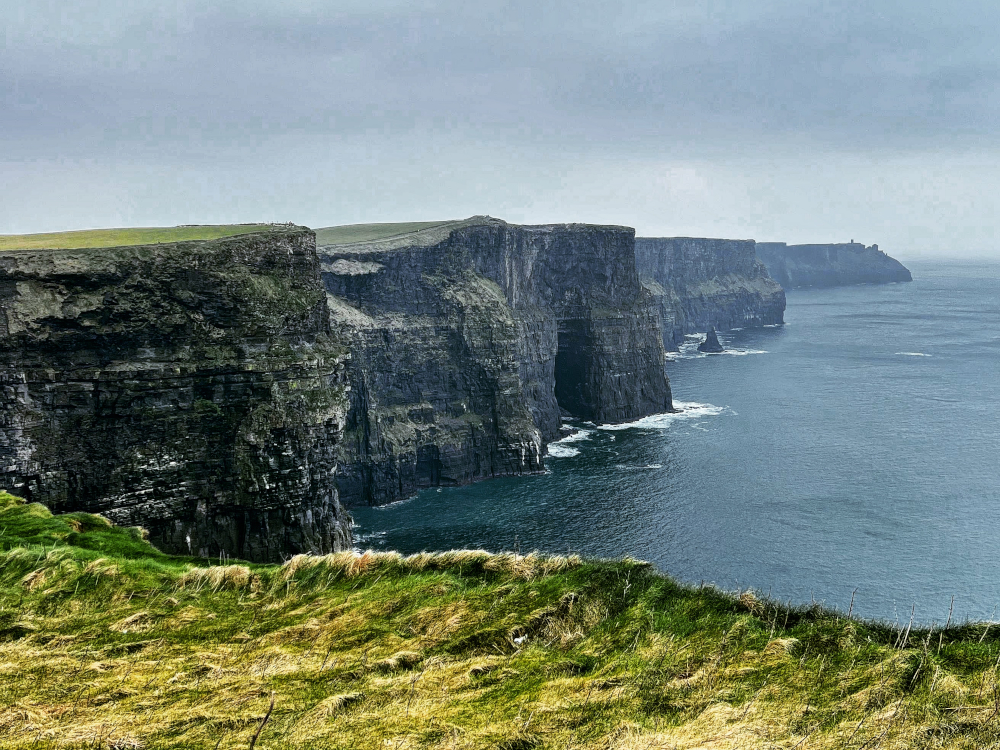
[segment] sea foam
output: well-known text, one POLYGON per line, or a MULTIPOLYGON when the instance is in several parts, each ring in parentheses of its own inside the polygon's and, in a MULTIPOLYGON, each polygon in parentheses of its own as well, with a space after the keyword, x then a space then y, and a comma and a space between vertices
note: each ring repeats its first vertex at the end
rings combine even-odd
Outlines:
POLYGON ((720 407, 713 405, 694 402, 683 402, 675 401, 674 406, 677 410, 676 412, 651 415, 632 422, 599 426, 599 430, 614 431, 636 428, 657 429, 668 429, 675 421, 688 420, 720 415, 726 411, 728 407, 720 407))
POLYGON ((593 430, 580 429, 568 436, 552 442, 548 443, 548 453, 549 457, 560 458, 565 458, 579 455, 580 451, 568 444, 588 439, 593 434, 593 430))
POLYGON ((761 354, 767 354, 767 350, 759 350, 736 347, 728 348, 727 336, 720 336, 720 340, 726 348, 722 352, 710 354, 698 351, 698 346, 704 338, 704 334, 686 334, 687 341, 680 345, 678 352, 667 352, 666 357, 668 361, 704 358, 718 354, 737 356, 743 356, 761 354))

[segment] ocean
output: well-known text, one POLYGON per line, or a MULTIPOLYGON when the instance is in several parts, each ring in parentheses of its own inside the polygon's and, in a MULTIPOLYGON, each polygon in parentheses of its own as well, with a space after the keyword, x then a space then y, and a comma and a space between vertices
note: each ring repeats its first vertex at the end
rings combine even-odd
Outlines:
POLYGON ((678 414, 660 415, 609 428, 573 422, 580 432, 551 446, 545 475, 498 479, 463 487, 425 490, 412 499, 384 507, 352 509, 358 547, 412 552, 466 547, 644 559, 683 582, 754 591, 797 604, 822 603, 871 618, 916 623, 996 619, 1000 616, 1000 262, 912 262, 913 283, 789 292, 785 326, 722 333, 727 354, 699 355, 694 337, 667 364, 678 414))

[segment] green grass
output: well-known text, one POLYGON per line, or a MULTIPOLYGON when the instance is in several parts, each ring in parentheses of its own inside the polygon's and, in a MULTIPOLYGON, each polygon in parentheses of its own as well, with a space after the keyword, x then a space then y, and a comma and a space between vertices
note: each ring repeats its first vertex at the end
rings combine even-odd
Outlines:
POLYGON ((388 239, 415 233, 423 230, 457 223, 457 221, 439 221, 435 222, 385 223, 348 225, 316 229, 317 245, 339 245, 388 239))
POLYGON ((206 225, 167 227, 100 229, 38 234, 14 235, 0 235, 0 250, 35 249, 75 249, 128 246, 215 239, 266 230, 271 226, 266 224, 248 224, 244 225, 206 225))
POLYGON ((739 596, 680 585, 636 561, 599 561, 463 551, 406 557, 384 553, 297 556, 282 566, 224 565, 160 554, 144 543, 140 530, 116 529, 98 517, 78 513, 54 517, 43 507, 0 494, 0 748, 248 748, 259 731, 256 748, 573 748, 650 750, 654 748, 983 748, 1000 746, 1000 629, 983 624, 914 631, 854 620, 817 608, 791 609, 746 593, 739 596))

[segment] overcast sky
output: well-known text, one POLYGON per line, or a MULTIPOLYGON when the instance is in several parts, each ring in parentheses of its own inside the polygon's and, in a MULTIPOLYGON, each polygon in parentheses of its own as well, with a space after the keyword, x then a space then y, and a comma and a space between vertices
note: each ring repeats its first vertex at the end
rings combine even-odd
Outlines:
POLYGON ((627 224, 648 236, 695 235, 799 242, 864 240, 904 259, 927 254, 993 254, 1000 195, 1000 3, 981 1, 741 0, 737 2, 513 2, 356 0, 259 2, 130 2, 126 0, 0 0, 0 234, 92 227, 290 220, 315 227, 348 223, 425 220, 487 214, 522 223, 564 221, 627 224))

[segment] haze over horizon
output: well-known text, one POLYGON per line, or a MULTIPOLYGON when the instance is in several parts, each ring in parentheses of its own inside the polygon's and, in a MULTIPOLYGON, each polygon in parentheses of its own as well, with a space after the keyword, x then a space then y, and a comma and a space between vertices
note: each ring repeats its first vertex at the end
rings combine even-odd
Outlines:
POLYGON ((1000 207, 1000 54, 993 38, 1000 7, 989 2, 829 2, 790 0, 606 4, 582 2, 472 4, 429 0, 245 2, 148 4, 102 0, 20 2, 6 2, 0 60, 1 132, 0 233, 44 232, 93 227, 288 221, 319 227, 339 224, 447 219, 487 213, 517 223, 585 222, 633 225, 639 235, 741 237, 762 241, 875 243, 895 257, 996 255, 993 217, 1000 207))

